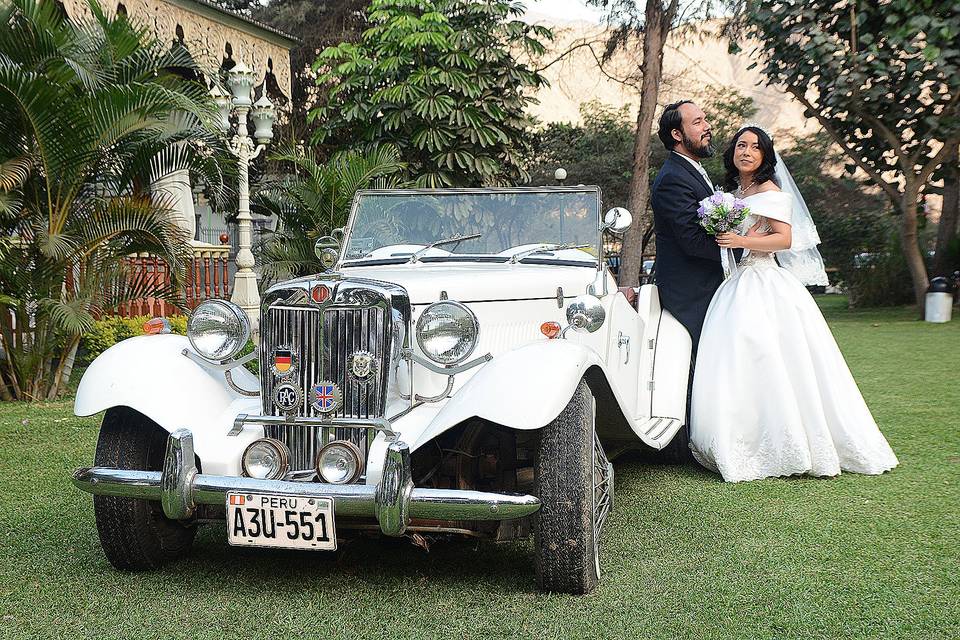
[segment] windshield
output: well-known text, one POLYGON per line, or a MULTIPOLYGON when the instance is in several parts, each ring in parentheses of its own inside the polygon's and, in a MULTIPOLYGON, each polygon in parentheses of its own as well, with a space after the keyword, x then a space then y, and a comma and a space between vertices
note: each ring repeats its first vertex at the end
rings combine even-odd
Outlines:
POLYGON ((579 187, 553 190, 423 191, 360 192, 357 197, 344 255, 345 261, 374 260, 406 261, 416 254, 416 259, 435 261, 446 259, 509 259, 516 254, 527 252, 531 258, 596 262, 600 194, 597 188, 579 187), (538 245, 551 245, 537 251, 538 245))

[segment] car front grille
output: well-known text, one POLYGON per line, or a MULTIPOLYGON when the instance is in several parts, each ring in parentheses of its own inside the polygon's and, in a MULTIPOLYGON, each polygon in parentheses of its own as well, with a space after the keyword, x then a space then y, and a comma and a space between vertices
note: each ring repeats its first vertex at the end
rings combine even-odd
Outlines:
MULTIPOLYGON (((289 382, 298 387, 302 395, 299 407, 290 414, 297 416, 365 419, 383 417, 385 409, 390 350, 390 317, 385 306, 349 307, 319 307, 312 305, 290 305, 278 304, 265 309, 261 323, 261 382, 264 414, 283 415, 275 406, 274 389, 283 382, 289 382), (338 386, 342 395, 342 404, 334 412, 323 414, 314 407, 314 386, 323 381, 332 382, 338 386), (349 371, 349 357, 359 351, 372 353, 377 366, 375 373, 366 381, 357 380, 349 371), (278 376, 272 369, 276 352, 281 349, 288 349, 293 353, 294 369, 286 376, 278 376)), ((375 432, 366 428, 322 427, 291 425, 265 426, 265 435, 287 443, 291 453, 291 469, 295 471, 314 469, 316 454, 323 445, 334 440, 349 440, 358 446, 365 457, 375 432)))

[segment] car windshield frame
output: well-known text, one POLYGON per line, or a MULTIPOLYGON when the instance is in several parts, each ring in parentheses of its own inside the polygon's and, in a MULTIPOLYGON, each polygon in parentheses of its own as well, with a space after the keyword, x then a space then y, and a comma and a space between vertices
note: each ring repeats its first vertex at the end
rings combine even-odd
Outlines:
MULTIPOLYGON (((534 194, 548 195, 562 193, 590 195, 594 203, 592 207, 595 221, 595 236, 590 245, 596 252, 595 256, 582 251, 584 258, 575 260, 549 257, 541 253, 532 254, 520 260, 521 264, 547 264, 599 268, 602 256, 601 207, 601 192, 598 186, 575 185, 571 186, 505 187, 427 189, 367 189, 356 191, 341 245, 341 252, 336 267, 393 265, 408 263, 410 255, 374 258, 346 258, 346 250, 349 245, 363 197, 375 196, 440 196, 534 194)), ((464 253, 447 256, 422 256, 417 261, 423 263, 462 262, 508 263, 510 255, 464 253)))

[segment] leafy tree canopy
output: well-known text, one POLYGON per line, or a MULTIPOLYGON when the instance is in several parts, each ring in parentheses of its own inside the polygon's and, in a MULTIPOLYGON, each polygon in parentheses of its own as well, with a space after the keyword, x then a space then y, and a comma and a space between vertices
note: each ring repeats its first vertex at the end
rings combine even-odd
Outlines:
POLYGON ((617 109, 596 101, 590 101, 580 106, 582 124, 551 123, 539 130, 534 136, 529 168, 532 185, 554 184, 554 171, 561 166, 568 172, 568 184, 587 184, 601 186, 605 207, 625 206, 630 178, 631 157, 634 141, 634 127, 626 106, 617 109))
MULTIPOLYGON (((299 38, 301 42, 290 51, 291 77, 291 122, 293 130, 291 139, 299 139, 306 136, 307 113, 321 98, 315 81, 316 77, 311 68, 319 51, 329 46, 358 40, 365 27, 364 12, 370 0, 270 0, 264 4, 252 3, 248 13, 255 19, 299 38)), ((241 0, 247 4, 252 0, 241 0)))
POLYGON ((323 50, 314 65, 321 73, 317 83, 330 86, 329 101, 309 113, 318 126, 315 141, 346 149, 373 143, 395 144, 419 186, 459 186, 524 182, 527 177, 520 162, 527 145, 527 130, 533 122, 524 109, 536 100, 529 93, 547 82, 542 76, 516 57, 517 51, 539 56, 545 50, 541 40, 553 37, 548 29, 518 20, 523 8, 514 0, 373 0, 366 14, 369 26, 357 44, 345 43, 323 50))
POLYGON ((926 286, 926 271, 917 241, 917 215, 919 194, 934 171, 960 142, 960 4, 957 0, 891 0, 883 2, 863 2, 859 0, 779 0, 775 2, 750 1, 747 12, 749 33, 761 42, 762 69, 769 83, 784 86, 842 147, 851 161, 848 169, 862 168, 898 207, 902 216, 901 241, 912 274, 917 301, 921 302, 926 286))

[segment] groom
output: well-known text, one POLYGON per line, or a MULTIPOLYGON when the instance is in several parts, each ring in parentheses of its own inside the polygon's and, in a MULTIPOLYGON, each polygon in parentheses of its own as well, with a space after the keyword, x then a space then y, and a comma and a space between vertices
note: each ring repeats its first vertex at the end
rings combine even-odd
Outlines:
POLYGON ((660 117, 658 136, 668 151, 667 159, 655 179, 651 197, 656 237, 656 263, 655 276, 662 307, 670 312, 688 331, 692 340, 690 382, 688 386, 687 423, 663 452, 670 458, 680 461, 691 459, 688 444, 690 407, 689 403, 697 348, 708 304, 724 278, 717 242, 700 226, 697 211, 700 201, 713 193, 714 188, 700 161, 713 155, 711 127, 703 110, 689 99, 667 105, 660 117))
POLYGON ((719 248, 715 240, 700 226, 697 211, 700 201, 713 193, 714 188, 700 161, 713 155, 711 127, 704 112, 693 101, 686 100, 667 105, 660 117, 658 136, 668 151, 667 159, 655 179, 651 196, 656 236, 656 279, 661 303, 690 333, 695 354, 709 301, 723 280, 719 248))

